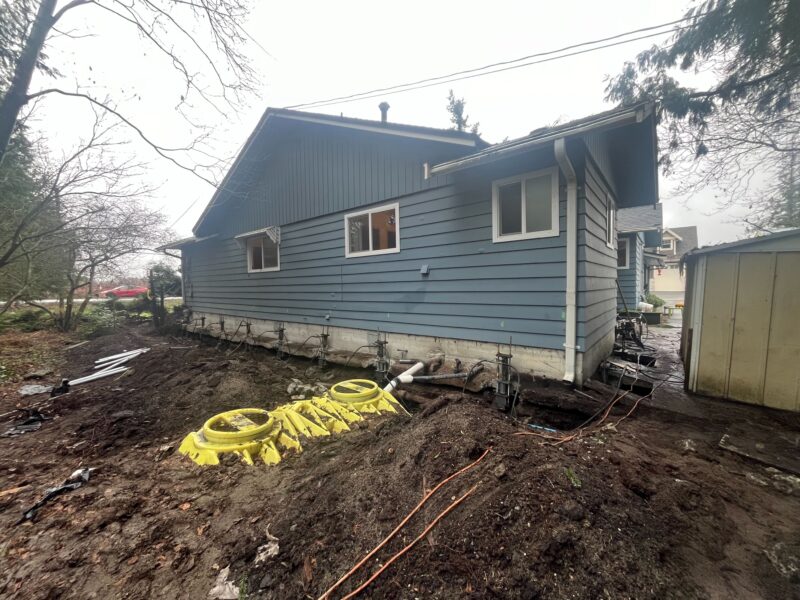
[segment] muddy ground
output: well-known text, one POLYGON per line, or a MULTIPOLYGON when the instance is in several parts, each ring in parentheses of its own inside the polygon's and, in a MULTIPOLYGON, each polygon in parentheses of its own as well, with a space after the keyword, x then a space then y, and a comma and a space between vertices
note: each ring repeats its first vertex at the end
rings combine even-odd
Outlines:
MULTIPOLYGON (((286 457, 277 467, 247 466, 232 459, 217 467, 200 467, 174 452, 183 437, 217 411, 246 406, 269 408, 286 401, 290 380, 333 382, 364 373, 356 370, 320 370, 304 360, 279 361, 273 354, 179 337, 154 335, 147 324, 127 328, 66 351, 67 339, 54 335, 5 333, 0 338, 0 360, 14 360, 15 374, 0 386, 0 413, 44 398, 21 399, 17 393, 24 371, 49 366, 55 371, 45 381, 86 373, 96 358, 145 345, 153 350, 131 362, 132 372, 79 387, 41 408, 54 418, 32 433, 0 440, 0 592, 2 598, 207 598, 223 568, 241 598, 316 598, 380 541, 437 482, 491 450, 479 464, 443 487, 387 546, 330 597, 342 597, 415 537, 439 512, 475 485, 476 490, 366 589, 362 598, 800 598, 800 490, 792 478, 724 450, 717 445, 726 426, 724 409, 712 421, 661 410, 680 389, 665 385, 624 420, 636 397, 629 395, 607 419, 605 428, 556 447, 535 436, 519 436, 524 426, 492 408, 489 398, 475 394, 403 417, 372 417, 352 432, 307 443, 303 454, 286 457), (23 511, 81 465, 96 468, 87 485, 51 500, 32 521, 17 524, 23 511), (277 538, 277 555, 256 559, 271 536, 277 538)), ((556 383, 536 381, 525 393, 520 419, 564 428, 578 423, 604 402, 609 388, 594 382, 587 398, 556 383)), ((775 429, 800 431, 796 417, 738 407, 735 418, 775 429)))

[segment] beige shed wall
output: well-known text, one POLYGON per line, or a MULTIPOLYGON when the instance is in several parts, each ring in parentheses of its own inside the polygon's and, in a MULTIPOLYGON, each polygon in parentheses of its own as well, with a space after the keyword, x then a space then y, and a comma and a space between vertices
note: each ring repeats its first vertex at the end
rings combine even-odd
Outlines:
MULTIPOLYGON (((707 254, 705 272, 700 333, 695 330, 693 344, 700 343, 692 369, 696 369, 693 391, 755 404, 788 410, 800 411, 800 252, 758 252, 707 254)), ((692 311, 701 309, 697 305, 692 311)))

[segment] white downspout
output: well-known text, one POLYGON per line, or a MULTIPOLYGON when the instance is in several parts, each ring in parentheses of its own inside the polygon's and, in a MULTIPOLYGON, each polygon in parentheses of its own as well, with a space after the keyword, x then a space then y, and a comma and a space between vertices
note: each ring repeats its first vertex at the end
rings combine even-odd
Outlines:
POLYGON ((566 234, 566 300, 565 323, 565 372, 562 380, 574 384, 576 375, 576 341, 577 321, 576 298, 577 266, 577 178, 575 170, 567 154, 565 138, 560 138, 554 141, 554 151, 557 162, 567 181, 566 234))

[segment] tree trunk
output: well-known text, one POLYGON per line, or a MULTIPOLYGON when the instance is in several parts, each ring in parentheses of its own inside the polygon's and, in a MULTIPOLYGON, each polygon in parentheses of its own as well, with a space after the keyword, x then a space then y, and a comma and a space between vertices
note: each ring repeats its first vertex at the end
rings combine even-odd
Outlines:
POLYGON ((32 273, 33 262, 30 255, 26 254, 25 258, 27 262, 24 281, 18 290, 8 298, 0 308, 0 316, 12 308, 16 302, 27 290, 30 284, 32 273))
MULTIPOLYGON (((86 295, 80 306, 76 315, 76 322, 82 317, 90 301, 92 295, 93 289, 93 284, 95 273, 95 268, 93 265, 90 269, 86 295)), ((114 309, 112 305, 112 312, 114 309)))
POLYGON ((25 43, 23 50, 16 62, 12 81, 8 90, 0 103, 0 162, 4 157, 21 109, 28 101, 28 92, 37 61, 46 39, 53 24, 53 15, 57 0, 41 0, 40 5, 29 36, 25 43))

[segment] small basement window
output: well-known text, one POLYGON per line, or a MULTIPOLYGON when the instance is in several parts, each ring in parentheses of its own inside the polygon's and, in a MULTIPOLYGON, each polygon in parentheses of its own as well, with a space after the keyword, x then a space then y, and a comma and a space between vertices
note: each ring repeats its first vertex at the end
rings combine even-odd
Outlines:
POLYGON ((247 248, 248 272, 255 272, 276 271, 280 270, 279 245, 268 236, 251 237, 247 239, 247 248))
POLYGON ((558 191, 558 169, 554 167, 493 182, 492 189, 493 241, 498 242, 547 237, 559 236, 558 191))
POLYGON ((616 237, 616 206, 614 201, 610 195, 606 193, 606 243, 609 248, 613 248, 616 237))
POLYGON ((355 213, 351 213, 345 216, 345 254, 346 258, 399 252, 399 204, 393 204, 355 213))
POLYGON ((629 243, 629 239, 625 238, 618 239, 617 252, 617 265, 618 269, 628 269, 629 267, 630 260, 629 243))

